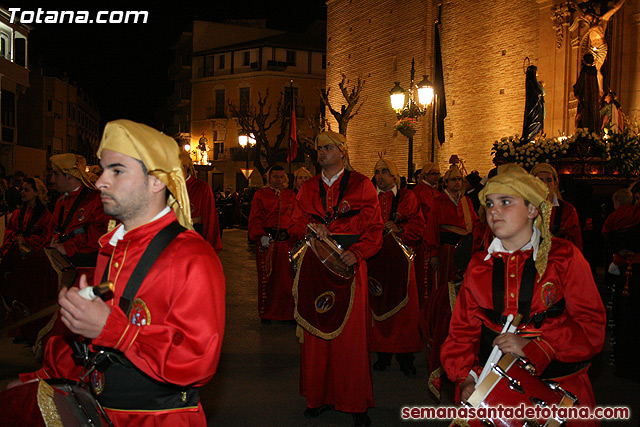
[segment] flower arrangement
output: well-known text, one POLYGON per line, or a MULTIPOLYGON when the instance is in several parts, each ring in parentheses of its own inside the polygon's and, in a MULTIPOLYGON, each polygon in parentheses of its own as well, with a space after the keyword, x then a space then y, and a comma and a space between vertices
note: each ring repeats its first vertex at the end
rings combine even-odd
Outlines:
POLYGON ((541 136, 532 141, 526 142, 521 139, 518 134, 494 141, 491 151, 494 156, 494 163, 516 163, 529 170, 538 163, 551 163, 563 157, 580 151, 578 140, 589 147, 589 155, 608 161, 606 168, 609 172, 615 172, 625 175, 634 175, 640 173, 640 127, 637 121, 631 118, 627 118, 624 132, 604 134, 589 133, 587 129, 577 129, 574 135, 548 138, 541 136))
POLYGON ((394 129, 401 132, 409 130, 410 131, 417 131, 417 124, 418 124, 417 120, 413 118, 406 117, 397 121, 395 125, 394 124, 394 129))

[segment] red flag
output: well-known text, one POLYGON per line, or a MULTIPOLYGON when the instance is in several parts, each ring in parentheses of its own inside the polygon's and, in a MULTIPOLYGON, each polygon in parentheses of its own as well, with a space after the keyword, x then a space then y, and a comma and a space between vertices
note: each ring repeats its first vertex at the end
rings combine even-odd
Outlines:
POLYGON ((295 102, 294 95, 292 87, 291 94, 292 98, 291 107, 290 130, 289 153, 288 152, 287 162, 289 163, 293 161, 297 156, 298 143, 297 140, 297 131, 295 109, 295 102))

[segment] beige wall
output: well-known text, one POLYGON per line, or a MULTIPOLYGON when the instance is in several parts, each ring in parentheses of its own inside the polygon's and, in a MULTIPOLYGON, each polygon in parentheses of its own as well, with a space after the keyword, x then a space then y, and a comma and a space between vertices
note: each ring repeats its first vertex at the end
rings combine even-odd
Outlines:
MULTIPOLYGON (((464 160, 468 170, 477 169, 484 175, 493 167, 490 150, 494 139, 522 132, 525 90, 523 62, 526 56, 538 67, 539 78, 545 86, 547 111, 545 130, 548 136, 557 136, 559 131, 570 133, 574 131, 575 101, 571 90, 579 72, 578 51, 571 46, 568 30, 570 19, 561 26, 564 40, 561 46, 556 46, 556 35, 551 18, 552 11, 563 2, 547 0, 447 0, 443 2, 441 34, 448 117, 445 121, 446 143, 435 150, 435 158, 442 168, 448 167, 448 158, 455 153, 464 160)), ((361 74, 366 80, 363 97, 366 101, 359 114, 350 122, 347 136, 350 146, 350 156, 356 169, 369 173, 375 162, 378 151, 384 150, 397 164, 403 174, 407 171, 407 137, 393 133, 396 116, 391 109, 388 94, 396 80, 407 90, 412 56, 416 62, 416 82, 426 73, 432 79, 433 24, 436 12, 435 1, 427 0, 330 0, 328 4, 327 87, 331 89, 331 102, 338 107, 343 102, 337 86, 344 72, 352 81, 361 74)), ((623 110, 629 112, 640 111, 640 58, 638 44, 640 0, 628 1, 610 24, 617 28, 610 56, 620 69, 612 74, 612 88, 619 87, 623 110)), ((428 115, 419 120, 419 130, 414 139, 414 162, 418 168, 431 157, 431 121, 428 115)))

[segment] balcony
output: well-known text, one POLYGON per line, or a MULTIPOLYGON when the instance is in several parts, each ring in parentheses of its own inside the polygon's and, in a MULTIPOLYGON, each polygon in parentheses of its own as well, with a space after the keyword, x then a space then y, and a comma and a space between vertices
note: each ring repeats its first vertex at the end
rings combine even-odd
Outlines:
POLYGON ((187 105, 190 103, 191 95, 189 91, 178 91, 171 95, 168 101, 168 105, 169 105, 171 109, 176 109, 187 105))

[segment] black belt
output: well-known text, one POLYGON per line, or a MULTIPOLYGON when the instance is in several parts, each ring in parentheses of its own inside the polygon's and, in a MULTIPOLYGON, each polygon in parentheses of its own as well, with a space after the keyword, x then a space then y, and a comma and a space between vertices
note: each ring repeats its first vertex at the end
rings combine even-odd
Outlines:
POLYGON ((102 378, 91 375, 91 386, 100 404, 109 409, 132 410, 160 410, 177 409, 197 406, 199 397, 197 389, 192 387, 183 387, 158 381, 152 378, 133 365, 121 352, 105 349, 96 358, 96 366, 98 371, 102 373, 102 378))
POLYGON ((464 236, 453 232, 440 232, 440 243, 444 245, 451 245, 456 246, 459 242, 464 236))

